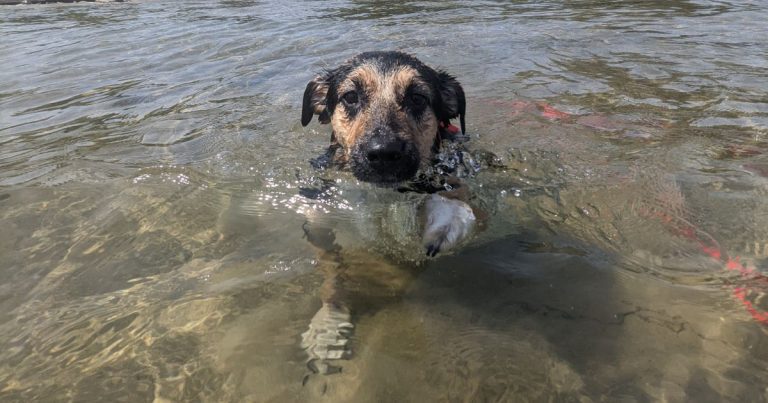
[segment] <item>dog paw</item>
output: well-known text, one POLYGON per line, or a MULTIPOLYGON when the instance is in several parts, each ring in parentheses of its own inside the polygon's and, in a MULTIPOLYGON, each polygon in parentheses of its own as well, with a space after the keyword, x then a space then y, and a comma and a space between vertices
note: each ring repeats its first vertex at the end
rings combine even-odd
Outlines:
POLYGON ((329 304, 324 303, 311 320, 307 331, 302 334, 301 347, 307 352, 308 358, 307 365, 314 373, 325 374, 335 373, 340 371, 339 367, 331 365, 328 361, 350 358, 351 352, 349 344, 354 326, 350 321, 351 317, 347 311, 329 304))
POLYGON ((423 238, 427 256, 435 257, 439 252, 448 250, 466 238, 470 233, 476 221, 474 214, 470 206, 459 200, 448 199, 433 193, 425 202, 426 217, 423 238))

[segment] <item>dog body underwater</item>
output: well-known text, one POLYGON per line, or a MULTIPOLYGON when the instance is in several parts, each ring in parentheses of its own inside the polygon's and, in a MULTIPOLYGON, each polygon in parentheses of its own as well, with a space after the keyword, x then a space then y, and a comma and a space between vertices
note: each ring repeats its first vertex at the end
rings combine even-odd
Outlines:
MULTIPOLYGON (((306 127, 316 115, 319 123, 332 125, 331 141, 325 154, 312 162, 315 167, 334 167, 350 171, 358 181, 368 183, 359 185, 364 202, 355 213, 358 217, 356 227, 368 228, 357 235, 382 247, 390 239, 396 239, 393 252, 402 256, 415 256, 401 251, 408 248, 422 259, 451 249, 469 237, 476 225, 476 214, 468 203, 468 191, 458 178, 435 164, 445 137, 454 136, 450 119, 459 118, 462 135, 465 131, 465 98, 463 89, 456 79, 445 72, 432 69, 411 55, 399 52, 365 52, 317 76, 307 84, 303 97, 301 123, 306 127)), ((329 373, 335 369, 327 361, 348 356, 348 343, 352 328, 350 311, 356 307, 354 293, 360 293, 360 304, 376 298, 377 288, 390 297, 393 289, 401 288, 409 274, 388 263, 374 247, 369 248, 354 240, 337 239, 337 233, 356 232, 324 227, 309 213, 304 229, 307 240, 318 249, 318 266, 325 276, 321 292, 322 306, 310 323, 309 330, 302 335, 302 344, 309 356, 309 366, 314 372, 329 373), (367 284, 364 291, 360 292, 362 282, 367 284), (347 248, 350 242, 358 247, 347 248)), ((356 190, 344 189, 344 195, 354 194, 356 190)))

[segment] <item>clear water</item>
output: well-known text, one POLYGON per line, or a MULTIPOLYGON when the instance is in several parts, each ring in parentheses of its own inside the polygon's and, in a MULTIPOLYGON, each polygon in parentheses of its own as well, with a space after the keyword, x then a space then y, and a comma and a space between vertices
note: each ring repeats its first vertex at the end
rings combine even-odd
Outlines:
POLYGON ((768 401, 768 333, 735 295, 740 288, 757 313, 767 311, 768 233, 768 6, 758 1, 381 2, 367 1, 294 2, 204 1, 18 6, 0 8, 0 401, 35 401, 755 401, 768 401), (316 184, 319 178, 337 181, 354 194, 356 184, 344 173, 312 171, 307 160, 320 154, 330 135, 326 126, 300 126, 300 96, 311 75, 363 50, 403 49, 458 76, 468 95, 468 128, 474 148, 494 151, 504 166, 485 170, 471 180, 477 198, 490 212, 487 228, 458 252, 421 263, 362 251, 389 247, 363 213, 390 206, 341 193, 317 202, 300 196, 298 188, 316 184), (335 375, 311 374, 299 340, 321 303, 316 251, 302 238, 306 213, 336 230, 357 271, 370 275, 355 284, 353 354, 335 375), (752 273, 744 277, 704 252, 713 244, 752 273), (541 101, 571 115, 554 119, 541 101))

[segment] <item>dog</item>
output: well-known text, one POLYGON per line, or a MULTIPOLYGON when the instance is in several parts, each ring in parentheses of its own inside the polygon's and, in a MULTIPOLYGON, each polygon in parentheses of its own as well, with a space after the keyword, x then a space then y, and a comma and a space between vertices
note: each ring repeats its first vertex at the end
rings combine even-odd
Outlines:
MULTIPOLYGON (((415 212, 421 225, 421 245, 414 245, 431 257, 455 247, 470 236, 476 225, 476 213, 468 203, 468 191, 460 180, 441 168, 438 180, 430 180, 427 172, 431 172, 444 139, 453 136, 451 120, 459 118, 461 134, 465 133, 465 114, 466 104, 464 90, 456 78, 446 72, 429 67, 412 55, 395 51, 363 52, 337 67, 323 72, 308 83, 303 96, 301 124, 306 127, 316 115, 320 124, 330 124, 332 129, 330 145, 324 155, 312 161, 315 167, 324 168, 331 166, 351 171, 356 179, 379 187, 422 192, 426 195, 415 212)), ((321 295, 323 305, 311 322, 309 330, 302 335, 302 345, 310 356, 310 368, 315 372, 330 373, 335 369, 327 361, 348 356, 347 344, 353 327, 343 284, 345 275, 355 265, 371 266, 362 259, 351 258, 336 242, 333 229, 319 227, 308 221, 304 228, 306 237, 319 251, 325 278, 321 295)), ((368 277, 374 269, 366 267, 368 277)))
MULTIPOLYGON (((430 165, 439 149, 446 128, 451 126, 450 119, 459 118, 462 132, 465 133, 465 94, 459 82, 448 73, 430 68, 413 56, 400 52, 363 52, 339 66, 318 76, 307 84, 303 97, 301 123, 306 127, 317 114, 319 123, 332 125, 331 144, 324 158, 335 165, 348 167, 357 179, 383 186, 394 185, 414 179, 419 170, 430 165)), ((427 253, 431 256, 453 247, 468 235, 476 219, 471 208, 463 199, 464 193, 457 191, 455 180, 450 189, 438 192, 425 203, 426 221, 423 238, 427 253)))

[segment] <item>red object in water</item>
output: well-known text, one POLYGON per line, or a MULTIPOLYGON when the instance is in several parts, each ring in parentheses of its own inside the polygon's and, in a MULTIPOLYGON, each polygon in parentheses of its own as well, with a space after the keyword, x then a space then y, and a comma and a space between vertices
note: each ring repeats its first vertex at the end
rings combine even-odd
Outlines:
MULTIPOLYGON (((699 234, 705 234, 689 223, 681 224, 670 215, 660 212, 655 212, 655 216, 670 227, 671 231, 698 244, 701 252, 715 260, 722 262, 725 270, 738 272, 742 280, 749 284, 739 287, 733 287, 733 295, 742 305, 754 320, 768 326, 768 312, 759 310, 748 298, 749 291, 759 292, 758 289, 768 288, 768 277, 755 268, 749 267, 740 262, 739 257, 730 258, 711 237, 709 241, 702 240, 699 234)), ((515 101, 510 104, 513 113, 526 112, 532 112, 532 105, 545 118, 552 120, 561 120, 572 119, 574 115, 561 111, 546 103, 542 102, 531 103, 524 101, 515 101)), ((587 126, 604 129, 610 121, 603 116, 594 115, 583 118, 577 122, 587 126)), ((761 153, 753 148, 739 147, 732 147, 728 150, 736 156, 751 156, 761 153)), ((753 165, 745 165, 746 168, 763 176, 768 176, 768 170, 765 166, 753 165)))
POLYGON ((763 312, 754 307, 751 301, 747 299, 747 290, 742 287, 738 287, 733 290, 734 297, 740 301, 747 311, 753 318, 755 320, 761 323, 768 325, 768 312, 763 312))
POLYGON ((547 103, 541 101, 537 102, 519 100, 508 102, 495 100, 490 103, 510 110, 510 114, 514 116, 523 113, 538 115, 547 119, 553 120, 564 119, 568 119, 575 116, 559 110, 547 103))
POLYGON ((715 260, 722 263, 725 270, 738 272, 744 285, 732 289, 733 295, 750 315, 756 321, 764 325, 768 325, 768 312, 757 309, 748 297, 750 291, 759 292, 768 288, 768 277, 755 268, 743 264, 738 256, 732 258, 727 255, 712 238, 690 224, 677 222, 672 216, 661 212, 655 212, 650 215, 655 216, 668 226, 671 232, 697 243, 701 252, 715 260), (708 241, 703 240, 699 234, 705 235, 708 241))
MULTIPOLYGON (((736 271, 740 274, 741 279, 749 284, 739 287, 733 287, 733 295, 741 304, 754 320, 768 326, 768 312, 759 310, 748 298, 749 291, 760 292, 763 288, 768 288, 768 276, 762 273, 755 268, 749 267, 740 262, 739 257, 731 258, 723 251, 712 238, 706 235, 710 240, 706 241, 702 239, 699 234, 705 234, 688 222, 682 225, 671 216, 661 212, 655 212, 655 216, 670 227, 671 231, 698 244, 702 253, 723 264, 725 270, 736 271)), ((508 104, 513 114, 539 112, 543 118, 554 120, 565 120, 574 118, 574 115, 561 111, 546 103, 540 102, 515 101, 508 104)), ((606 117, 598 115, 589 115, 576 121, 583 125, 600 129, 611 128, 612 124, 606 117)), ((752 156, 761 152, 751 148, 733 147, 728 150, 736 156, 752 156)), ((768 176, 768 167, 754 164, 744 167, 763 176, 768 176)))
POLYGON ((710 247, 702 245, 701 244, 701 249, 704 253, 708 255, 714 259, 720 260, 721 258, 721 254, 720 250, 716 247, 710 247))
POLYGON ((537 102, 536 105, 541 113, 542 117, 553 120, 560 119, 566 119, 571 117, 572 115, 568 113, 561 111, 546 103, 542 102, 537 102))

